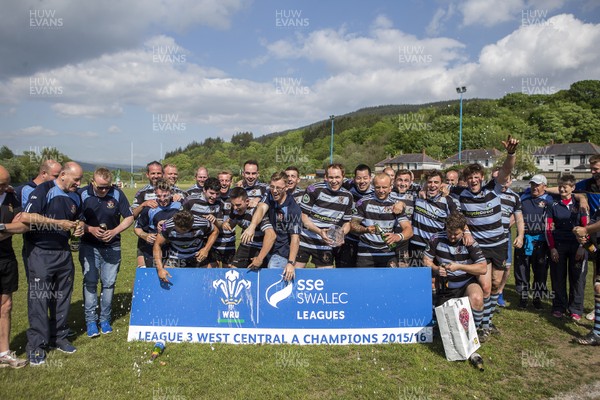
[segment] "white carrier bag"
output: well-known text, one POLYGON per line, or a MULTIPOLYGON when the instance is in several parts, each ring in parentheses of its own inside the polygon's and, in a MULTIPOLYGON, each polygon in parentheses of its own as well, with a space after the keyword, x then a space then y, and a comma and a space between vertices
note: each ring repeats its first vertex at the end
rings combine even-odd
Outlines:
POLYGON ((463 298, 451 299, 435 309, 438 324, 447 360, 450 361, 465 360, 481 346, 478 337, 468 297, 461 297, 463 298))

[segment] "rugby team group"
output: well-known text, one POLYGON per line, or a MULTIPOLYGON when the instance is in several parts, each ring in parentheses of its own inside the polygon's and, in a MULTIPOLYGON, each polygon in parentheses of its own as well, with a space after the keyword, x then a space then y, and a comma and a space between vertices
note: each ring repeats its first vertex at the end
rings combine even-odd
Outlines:
POLYGON ((137 237, 137 267, 156 268, 158 279, 169 283, 169 268, 281 268, 285 281, 294 279, 296 268, 304 268, 310 261, 316 268, 423 267, 431 268, 433 305, 439 305, 451 298, 468 296, 481 343, 500 333, 492 320, 497 308, 507 305, 502 294, 512 263, 519 308, 543 309, 548 302, 551 316, 579 321, 584 316, 594 321, 591 333, 573 340, 581 345, 600 345, 600 270, 594 245, 600 201, 600 155, 590 157, 591 178, 576 182, 572 175, 562 175, 551 189, 544 175, 533 175, 525 192, 518 194, 510 189, 518 141, 510 137, 502 144, 507 153, 505 161, 485 181, 486 170, 479 164, 467 165, 464 170, 426 171, 419 185, 410 170, 387 168, 375 175, 365 163, 357 166, 349 179, 342 164, 331 164, 326 168, 324 180, 300 189, 300 172, 294 165, 272 175, 267 183, 260 182, 258 161, 249 160, 242 166, 242 179, 233 185, 233 173, 224 170, 211 178, 206 167, 200 166, 195 173, 196 184, 185 191, 177 186, 178 166, 154 161, 147 164, 146 173, 149 183, 137 192, 132 204, 115 184, 108 168, 96 168, 90 183, 82 187, 83 171, 78 163, 44 160, 35 179, 13 189, 7 169, 0 166, 0 368, 44 365, 49 349, 70 353, 77 351, 68 338, 72 333, 67 322, 74 279, 74 255, 78 255, 83 274, 84 311, 88 338, 111 333, 111 302, 121 261, 121 233, 133 225, 137 237), (22 256, 28 283, 28 320, 26 359, 22 359, 9 349, 12 295, 18 288, 18 265, 11 238, 15 234, 23 234, 22 256), (594 310, 585 316, 584 299, 588 260, 595 267, 594 310), (546 285, 549 270, 552 286, 546 285), (236 241, 236 226, 242 233, 236 241))

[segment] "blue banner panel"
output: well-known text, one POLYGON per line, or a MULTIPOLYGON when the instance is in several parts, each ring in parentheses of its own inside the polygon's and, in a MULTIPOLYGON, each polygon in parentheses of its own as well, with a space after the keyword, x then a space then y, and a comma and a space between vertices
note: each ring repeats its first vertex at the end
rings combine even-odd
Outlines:
POLYGON ((431 272, 429 268, 357 268, 353 269, 297 269, 295 281, 287 283, 282 280, 281 270, 263 269, 257 272, 243 269, 170 269, 171 285, 160 283, 155 269, 138 269, 136 274, 128 340, 154 341, 161 339, 171 342, 232 343, 349 344, 404 343, 432 342, 432 329, 429 325, 432 318, 431 289, 431 272))

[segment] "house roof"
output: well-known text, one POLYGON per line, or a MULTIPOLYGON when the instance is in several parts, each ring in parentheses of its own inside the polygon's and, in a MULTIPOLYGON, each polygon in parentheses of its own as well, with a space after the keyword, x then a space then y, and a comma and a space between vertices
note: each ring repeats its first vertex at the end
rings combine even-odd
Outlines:
MULTIPOLYGON (((461 161, 463 162, 471 160, 477 160, 496 159, 502 154, 498 149, 493 148, 491 149, 475 149, 465 150, 461 151, 461 161)), ((444 161, 444 163, 457 163, 459 159, 458 153, 451 156, 444 161)))
POLYGON ((533 155, 537 156, 550 155, 560 156, 561 155, 587 155, 600 154, 600 146, 590 142, 584 142, 582 143, 575 143, 553 144, 546 146, 541 147, 534 151, 533 155))
POLYGON ((412 153, 402 154, 390 159, 387 159, 379 163, 390 164, 397 164, 418 163, 441 164, 441 162, 432 158, 423 152, 419 153, 412 153))
POLYGON ((387 157, 387 158, 375 164, 375 167, 385 167, 386 164, 389 163, 390 159, 391 161, 392 159, 391 157, 387 157))

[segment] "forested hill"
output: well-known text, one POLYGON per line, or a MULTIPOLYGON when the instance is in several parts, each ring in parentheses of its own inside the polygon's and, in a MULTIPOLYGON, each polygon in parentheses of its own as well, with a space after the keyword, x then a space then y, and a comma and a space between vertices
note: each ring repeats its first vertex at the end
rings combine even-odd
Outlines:
MULTIPOLYGON (((463 149, 500 147, 500 142, 509 134, 519 138, 524 151, 554 142, 559 143, 589 141, 600 144, 600 80, 574 82, 570 89, 547 95, 531 95, 520 93, 511 93, 498 100, 472 99, 463 101, 463 149)), ((389 156, 405 153, 425 152, 432 157, 441 160, 458 152, 459 100, 419 105, 386 105, 358 110, 348 114, 335 117, 334 162, 342 162, 349 170, 361 162, 371 166, 389 156)), ((228 169, 237 174, 242 163, 249 158, 259 160, 263 178, 290 165, 296 165, 304 175, 329 164, 331 121, 327 119, 296 129, 255 138, 251 132, 237 132, 228 143, 220 138, 210 138, 200 143, 194 142, 184 148, 166 154, 165 162, 174 163, 179 167, 180 177, 191 177, 197 165, 206 165, 212 175, 223 169, 228 169)))

